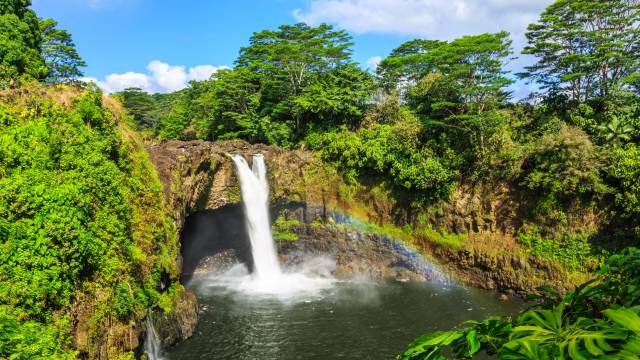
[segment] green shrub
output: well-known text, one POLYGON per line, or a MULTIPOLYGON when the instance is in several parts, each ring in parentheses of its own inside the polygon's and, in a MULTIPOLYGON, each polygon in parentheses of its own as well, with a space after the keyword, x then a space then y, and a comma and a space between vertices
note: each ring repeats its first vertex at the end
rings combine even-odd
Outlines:
POLYGON ((272 227, 273 234, 274 240, 289 241, 294 241, 298 240, 298 235, 294 233, 289 231, 291 229, 301 225, 300 221, 293 219, 287 219, 283 216, 279 216, 275 221, 272 227))
POLYGON ((428 225, 415 230, 414 234, 419 237, 427 240, 434 243, 452 248, 457 249, 461 248, 463 243, 467 240, 468 234, 464 233, 460 234, 448 233, 449 232, 435 230, 432 226, 428 225))
POLYGON ((599 264, 599 257, 593 253, 596 253, 591 244, 589 235, 585 234, 581 234, 565 235, 558 240, 545 238, 537 234, 520 234, 517 239, 519 243, 527 246, 532 255, 558 262, 567 270, 573 272, 587 272, 596 269, 599 264))
POLYGON ((608 193, 609 189, 602 181, 600 171, 604 169, 603 165, 599 157, 598 150, 592 143, 586 133, 579 129, 566 126, 562 126, 559 132, 555 132, 544 135, 538 142, 536 147, 530 155, 525 159, 522 172, 524 191, 528 192, 528 196, 535 199, 534 211, 539 215, 546 215, 557 211, 561 212, 577 200, 582 200, 587 203, 601 195, 608 193))
POLYGON ((456 172, 447 168, 427 147, 420 148, 415 139, 418 130, 400 123, 396 126, 375 124, 370 129, 364 128, 357 133, 349 131, 344 128, 340 131, 326 134, 321 154, 324 159, 330 161, 343 175, 347 181, 352 182, 363 176, 380 177, 387 178, 399 190, 411 192, 418 198, 435 200, 447 198, 452 191, 453 183, 456 172))
POLYGON ((13 316, 6 306, 0 306, 0 358, 7 359, 23 360, 38 359, 57 359, 61 360, 70 359, 76 359, 78 355, 76 351, 69 351, 70 344, 65 330, 69 323, 63 319, 57 319, 55 324, 46 325, 35 321, 21 321, 17 317, 13 316))
POLYGON ((273 235, 274 239, 280 241, 297 241, 299 238, 297 234, 291 232, 275 231, 274 230, 273 235))
POLYGON ((102 93, 88 89, 74 96, 68 108, 38 93, 31 95, 25 90, 26 95, 14 102, 0 102, 0 256, 0 303, 3 319, 12 329, 8 336, 17 342, 13 349, 15 358, 38 358, 32 347, 20 345, 18 340, 36 338, 52 343, 41 351, 55 354, 70 349, 68 326, 63 320, 79 294, 95 302, 92 326, 100 326, 100 319, 105 317, 126 323, 132 318, 144 314, 147 307, 155 306, 159 295, 155 289, 162 273, 176 274, 177 268, 174 258, 177 249, 170 220, 165 213, 160 184, 143 148, 125 125, 117 122, 113 113, 102 106, 102 93))
POLYGON ((640 294, 639 285, 640 251, 636 249, 629 249, 618 255, 612 256, 602 268, 598 277, 579 286, 574 291, 562 296, 550 287, 543 287, 539 289, 544 294, 530 297, 536 302, 513 319, 507 318, 491 317, 481 321, 468 321, 461 329, 428 333, 416 339, 397 359, 445 360, 443 352, 446 348, 458 358, 472 358, 483 352, 502 360, 567 359, 575 360, 594 359, 637 359, 640 354, 640 294))

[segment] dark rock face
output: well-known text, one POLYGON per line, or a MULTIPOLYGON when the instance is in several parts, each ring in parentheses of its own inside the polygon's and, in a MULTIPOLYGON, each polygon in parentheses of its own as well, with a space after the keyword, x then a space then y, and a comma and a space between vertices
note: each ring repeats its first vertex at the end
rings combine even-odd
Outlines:
POLYGON ((278 241, 277 245, 282 263, 288 266, 296 266, 313 256, 321 256, 328 257, 336 262, 335 276, 339 278, 347 278, 362 277, 379 280, 387 279, 444 282, 449 281, 448 277, 436 264, 406 248, 394 240, 379 234, 364 232, 333 225, 316 224, 302 224, 289 230, 298 236, 298 240, 292 241, 278 241))
POLYGON ((181 252, 183 257, 182 280, 187 283, 191 277, 208 272, 215 267, 219 270, 227 268, 229 264, 235 261, 244 263, 252 267, 251 249, 244 221, 242 205, 227 205, 215 210, 206 210, 190 215, 187 219, 182 232, 182 247, 181 252))
POLYGON ((154 323, 163 346, 171 346, 189 338, 193 335, 198 321, 198 304, 196 296, 193 291, 187 289, 180 293, 178 298, 174 301, 172 311, 168 313, 163 313, 160 311, 153 316, 154 323))
MULTIPOLYGON (((276 241, 277 248, 281 263, 288 268, 304 266, 305 262, 325 258, 335 262, 334 276, 341 278, 361 277, 374 280, 389 279, 445 282, 449 280, 445 274, 437 265, 398 242, 383 235, 367 232, 363 232, 329 222, 322 222, 322 218, 331 218, 331 214, 325 214, 321 207, 305 206, 294 204, 283 210, 289 220, 294 219, 300 221, 297 225, 291 227, 287 231, 296 235, 297 240, 284 240, 276 241)), ((184 253, 192 253, 194 249, 203 249, 198 252, 201 256, 185 255, 184 279, 206 275, 212 272, 223 272, 238 263, 244 263, 251 269, 251 250, 244 226, 242 211, 232 212, 221 212, 217 210, 197 213, 188 218, 183 234, 184 253), (221 222, 236 231, 220 230, 225 226, 216 226, 221 222), (198 262, 191 263, 191 259, 198 262)))

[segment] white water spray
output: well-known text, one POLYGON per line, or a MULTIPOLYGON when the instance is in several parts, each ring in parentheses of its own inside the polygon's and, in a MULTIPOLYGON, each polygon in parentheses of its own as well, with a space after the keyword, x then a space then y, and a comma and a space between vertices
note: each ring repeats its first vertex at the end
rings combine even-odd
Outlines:
POLYGON ((266 169, 263 156, 259 154, 253 156, 252 168, 250 169, 245 159, 239 155, 234 155, 232 158, 236 166, 238 176, 240 181, 243 205, 245 212, 247 229, 251 244, 254 267, 254 273, 257 278, 267 281, 276 279, 282 275, 278 260, 269 220, 268 207, 268 183, 266 177, 266 169))
POLYGON ((242 199, 245 215, 245 221, 251 245, 254 266, 252 274, 248 273, 245 266, 240 264, 223 274, 213 274, 201 285, 201 291, 211 288, 222 287, 243 293, 249 293, 276 297, 281 299, 302 298, 319 295, 322 291, 332 286, 335 281, 330 272, 335 268, 335 262, 329 258, 319 262, 316 258, 302 264, 295 269, 282 270, 279 263, 277 253, 270 226, 268 202, 269 192, 264 155, 258 154, 253 156, 251 168, 241 155, 232 155, 231 157, 235 165, 240 183, 242 199))
POLYGON ((145 334, 144 350, 150 360, 164 360, 160 339, 154 326, 153 321, 151 314, 149 314, 145 321, 145 334))

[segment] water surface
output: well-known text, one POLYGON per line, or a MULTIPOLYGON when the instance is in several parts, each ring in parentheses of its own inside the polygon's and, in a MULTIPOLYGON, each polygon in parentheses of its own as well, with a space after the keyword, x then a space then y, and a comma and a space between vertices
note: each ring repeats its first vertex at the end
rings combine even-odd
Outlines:
POLYGON ((377 283, 357 282, 341 282, 319 294, 305 298, 297 298, 286 301, 268 296, 258 296, 230 291, 224 288, 211 288, 198 294, 201 308, 198 327, 194 337, 169 350, 168 359, 276 359, 280 360, 297 359, 392 359, 415 338, 427 331, 449 329, 468 319, 480 319, 492 314, 512 314, 518 310, 520 304, 498 302, 496 293, 450 285, 393 282, 377 283))

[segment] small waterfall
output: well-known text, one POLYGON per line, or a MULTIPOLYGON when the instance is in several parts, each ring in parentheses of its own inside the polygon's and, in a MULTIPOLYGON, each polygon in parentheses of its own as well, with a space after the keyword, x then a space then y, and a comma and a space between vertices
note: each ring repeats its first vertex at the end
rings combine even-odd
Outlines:
POLYGON ((145 334, 144 350, 149 359, 150 360, 162 360, 164 359, 162 350, 161 346, 161 342, 157 332, 154 326, 152 316, 150 312, 145 321, 145 334))
POLYGON ((269 191, 266 176, 266 168, 263 155, 259 154, 253 156, 252 167, 251 169, 242 155, 233 155, 232 158, 235 164, 240 182, 243 206, 245 211, 247 229, 251 244, 254 267, 254 274, 258 279, 269 280, 275 280, 282 275, 272 234, 269 218, 268 201, 269 191))

